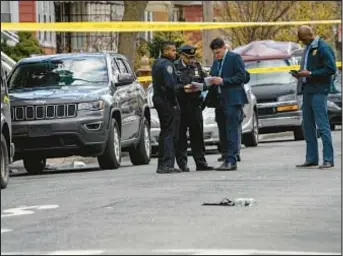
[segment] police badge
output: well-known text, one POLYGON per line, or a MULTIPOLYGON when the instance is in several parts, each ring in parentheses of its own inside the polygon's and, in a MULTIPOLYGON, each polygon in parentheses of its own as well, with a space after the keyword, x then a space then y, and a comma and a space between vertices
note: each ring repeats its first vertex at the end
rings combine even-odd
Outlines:
POLYGON ((169 65, 167 68, 168 73, 172 74, 173 72, 173 67, 169 65))

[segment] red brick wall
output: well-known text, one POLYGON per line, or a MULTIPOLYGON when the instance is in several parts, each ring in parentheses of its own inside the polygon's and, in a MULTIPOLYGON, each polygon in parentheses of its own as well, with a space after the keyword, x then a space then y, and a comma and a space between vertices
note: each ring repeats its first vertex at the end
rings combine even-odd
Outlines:
MULTIPOLYGON (((186 22, 202 22, 203 19, 202 14, 202 6, 200 5, 196 6, 184 6, 183 9, 183 15, 185 19, 186 22)), ((187 37, 191 39, 194 44, 202 40, 202 32, 200 31, 186 31, 185 33, 187 37)))
POLYGON ((36 22, 36 5, 35 1, 18 1, 19 3, 19 22, 36 22))

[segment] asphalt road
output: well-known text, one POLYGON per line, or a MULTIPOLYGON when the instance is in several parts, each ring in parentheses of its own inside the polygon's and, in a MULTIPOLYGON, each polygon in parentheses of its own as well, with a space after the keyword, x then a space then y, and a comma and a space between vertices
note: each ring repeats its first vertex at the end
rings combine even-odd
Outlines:
MULTIPOLYGON (((156 174, 156 159, 152 160, 150 165, 134 167, 125 158, 120 169, 102 171, 96 168, 73 169, 49 171, 45 174, 34 176, 18 173, 12 175, 7 189, 1 191, 1 254, 173 254, 190 254, 194 255, 209 254, 301 254, 326 253, 341 254, 341 131, 333 132, 336 162, 335 168, 326 170, 313 169, 296 169, 295 164, 304 162, 305 146, 303 141, 295 142, 292 137, 283 137, 276 140, 262 143, 256 148, 242 148, 242 161, 237 172, 196 172, 162 175, 156 174), (248 207, 202 206, 205 202, 218 202, 225 198, 233 199, 240 197, 254 198, 258 204, 248 207)), ((211 154, 207 156, 209 164, 217 165, 218 154, 211 154)), ((190 167, 194 168, 193 160, 190 158, 190 167)))

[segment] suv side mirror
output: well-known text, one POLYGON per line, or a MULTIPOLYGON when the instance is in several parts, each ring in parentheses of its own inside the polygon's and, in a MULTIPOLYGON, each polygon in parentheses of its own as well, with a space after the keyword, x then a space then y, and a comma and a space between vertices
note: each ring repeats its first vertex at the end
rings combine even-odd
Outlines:
POLYGON ((132 75, 128 73, 122 73, 118 75, 118 82, 115 84, 119 86, 123 85, 127 85, 133 83, 134 80, 132 75))

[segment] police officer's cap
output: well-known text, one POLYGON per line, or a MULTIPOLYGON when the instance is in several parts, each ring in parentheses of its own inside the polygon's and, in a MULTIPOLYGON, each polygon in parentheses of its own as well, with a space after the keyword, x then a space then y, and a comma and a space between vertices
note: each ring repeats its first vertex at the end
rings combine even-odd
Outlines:
POLYGON ((195 56, 197 48, 193 46, 189 45, 184 45, 179 48, 179 52, 182 54, 184 54, 188 56, 195 56))

